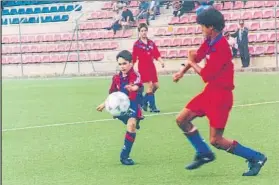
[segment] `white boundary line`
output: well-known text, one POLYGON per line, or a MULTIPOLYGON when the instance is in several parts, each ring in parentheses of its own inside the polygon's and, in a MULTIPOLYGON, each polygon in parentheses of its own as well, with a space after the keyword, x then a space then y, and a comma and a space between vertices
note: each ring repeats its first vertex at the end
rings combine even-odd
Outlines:
MULTIPOLYGON (((73 122, 63 123, 53 124, 37 126, 24 127, 20 128, 3 129, 2 132, 14 131, 21 130, 33 129, 40 128, 53 127, 60 126, 73 125, 78 124, 95 123, 100 122, 113 121, 117 119, 99 119, 99 120, 81 121, 77 122, 73 122)), ((270 104, 275 104, 279 103, 279 99, 278 101, 272 101, 262 102, 246 104, 238 105, 233 106, 233 108, 249 107, 254 106, 270 104)), ((165 115, 171 115, 179 113, 180 112, 165 112, 167 113, 149 114, 144 116, 147 117, 162 116, 165 115)))

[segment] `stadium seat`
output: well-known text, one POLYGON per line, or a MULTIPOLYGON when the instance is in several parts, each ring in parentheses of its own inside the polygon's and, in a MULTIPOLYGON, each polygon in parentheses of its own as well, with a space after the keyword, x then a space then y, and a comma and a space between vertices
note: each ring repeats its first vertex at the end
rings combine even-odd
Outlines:
POLYGON ((260 25, 261 30, 271 30, 275 29, 275 26, 273 22, 262 22, 261 27, 260 25))
POLYGON ((54 37, 54 41, 61 41, 61 35, 59 34, 55 34, 54 37))
POLYGON ((267 46, 267 48, 265 54, 272 55, 270 54, 275 54, 275 46, 274 45, 271 45, 267 46))
POLYGON ((91 48, 93 50, 100 50, 100 43, 92 43, 91 48))
POLYGON ((101 9, 107 10, 105 9, 112 9, 112 5, 114 5, 112 3, 114 2, 107 2, 103 5, 105 6, 101 9))
POLYGON ((157 36, 162 36, 166 35, 166 29, 162 28, 161 28, 157 29, 157 30, 155 34, 157 36))
POLYGON ((223 10, 229 10, 233 9, 233 3, 231 2, 224 2, 223 10))
POLYGON ((171 58, 177 58, 178 54, 177 50, 170 50, 169 52, 168 50, 167 58, 173 59, 171 58))
POLYGON ((245 9, 249 9, 254 8, 254 1, 247 1, 243 8, 245 9))
POLYGON ((9 15, 10 13, 9 9, 3 9, 2 12, 2 16, 5 15, 9 15))
POLYGON ((276 1, 264 1, 265 5, 265 7, 272 7, 276 6, 276 1))
POLYGON ((188 54, 188 51, 186 50, 179 50, 179 54, 178 52, 177 58, 187 58, 188 54))
POLYGON ((171 46, 174 47, 179 47, 183 44, 182 43, 183 40, 179 38, 176 38, 172 40, 171 46))
POLYGON ((240 20, 241 16, 242 15, 238 12, 233 12, 231 15, 231 19, 229 20, 233 21, 237 21, 240 20))
POLYGON ((177 28, 177 30, 173 33, 176 35, 185 35, 187 33, 185 28, 184 27, 181 27, 177 28))
POLYGON ((69 15, 62 15, 61 21, 68 21, 69 19, 69 15))
MULTIPOLYGON (((275 42, 276 40, 276 34, 275 33, 271 33, 269 36, 268 41, 271 42, 275 42)), ((277 39, 279 42, 279 33, 277 33, 277 39)))
POLYGON ((167 51, 163 50, 160 50, 161 57, 163 58, 167 58, 167 51))
POLYGON ((251 31, 255 31, 260 29, 260 24, 257 22, 253 22, 249 27, 249 28, 251 31))
POLYGON ((254 11, 253 15, 253 19, 262 19, 263 15, 263 12, 261 11, 254 11))
POLYGON ((169 25, 173 25, 181 23, 180 22, 178 17, 172 17, 170 23, 169 21, 169 25))
POLYGON ((41 13, 50 13, 50 11, 49 7, 43 7, 41 13))
POLYGON ((66 12, 66 7, 64 6, 59 6, 58 8, 58 12, 66 12))
POLYGON ((48 47, 44 44, 41 45, 40 44, 37 51, 40 52, 46 52, 47 48, 48 47))
POLYGON ((184 24, 189 23, 189 16, 182 16, 179 21, 180 24, 184 24))
POLYGON ((161 46, 164 47, 170 47, 172 44, 172 40, 170 39, 164 39, 161 46))
POLYGON ((248 20, 252 19, 253 15, 251 11, 246 11, 248 12, 244 12, 241 17, 242 20, 248 20))
POLYGON ((67 11, 73 11, 74 10, 74 6, 72 5, 67 5, 66 10, 67 11))
POLYGON ((110 47, 110 49, 117 49, 119 46, 118 42, 111 42, 110 47))
POLYGON ((194 15, 191 15, 189 21, 189 23, 195 23, 196 21, 196 17, 198 16, 194 15))
POLYGON ((192 44, 195 45, 199 45, 203 43, 204 39, 202 38, 194 38, 192 44))
POLYGON ((229 12, 227 13, 223 13, 224 19, 228 21, 229 20, 231 20, 231 13, 229 12))
POLYGON ((244 5, 242 1, 236 1, 234 7, 232 8, 236 10, 239 9, 243 9, 244 7, 244 5))
POLYGON ((254 4, 254 8, 261 8, 265 6, 265 2, 263 1, 255 1, 254 4))
POLYGON ((248 38, 249 42, 255 43, 256 41, 257 43, 257 35, 255 34, 248 34, 248 38))
POLYGON ((51 8, 50 6, 50 11, 51 13, 56 12, 58 12, 58 7, 56 6, 52 6, 51 8))
POLYGON ((266 50, 265 47, 261 46, 256 46, 255 49, 254 55, 259 56, 263 55, 264 54, 266 50))
POLYGON ((266 33, 260 33, 260 35, 258 37, 257 41, 260 42, 267 42, 268 40, 268 34, 266 33))
POLYGON ((263 18, 266 19, 273 18, 274 16, 274 11, 272 10, 267 10, 263 12, 263 18))
POLYGON ((154 40, 154 42, 157 47, 161 47, 161 45, 162 41, 160 40, 154 40))
POLYGON ((192 44, 192 39, 190 38, 184 38, 182 44, 184 46, 191 46, 192 44))
POLYGON ((194 26, 189 26, 188 28, 187 26, 186 33, 189 34, 195 34, 196 32, 196 27, 194 26))

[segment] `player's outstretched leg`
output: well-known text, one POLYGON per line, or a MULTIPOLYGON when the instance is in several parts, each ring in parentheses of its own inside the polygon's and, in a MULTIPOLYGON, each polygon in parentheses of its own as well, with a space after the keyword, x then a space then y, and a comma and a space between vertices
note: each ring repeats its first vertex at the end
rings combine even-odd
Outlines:
POLYGON ((120 162, 124 165, 134 165, 134 161, 130 158, 130 153, 134 142, 136 137, 136 119, 134 118, 129 118, 127 124, 127 132, 126 132, 124 141, 124 145, 121 152, 120 157, 120 162))
POLYGON ((209 147, 204 140, 200 135, 197 129, 191 122, 197 115, 193 112, 188 109, 184 108, 178 116, 177 115, 176 121, 181 130, 185 133, 184 134, 190 142, 195 149, 196 151, 196 155, 193 162, 186 166, 185 168, 189 170, 191 170, 196 169, 205 164, 211 162, 215 160, 215 156, 209 147))
POLYGON ((224 129, 220 129, 212 128, 211 126, 210 133, 210 142, 215 148, 220 149, 227 151, 227 152, 241 157, 247 160, 248 162, 248 171, 244 172, 242 176, 256 176, 260 171, 263 166, 267 160, 267 157, 263 154, 259 152, 244 146, 243 146, 236 141, 227 139, 223 137, 223 135, 224 129))

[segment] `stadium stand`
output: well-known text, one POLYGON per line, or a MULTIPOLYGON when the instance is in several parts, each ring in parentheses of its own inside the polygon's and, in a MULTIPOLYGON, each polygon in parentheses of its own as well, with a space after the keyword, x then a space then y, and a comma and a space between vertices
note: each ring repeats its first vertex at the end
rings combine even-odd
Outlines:
MULTIPOLYGON (((90 11, 85 21, 80 22, 78 29, 78 37, 72 33, 68 32, 56 33, 50 33, 44 30, 39 34, 24 34, 20 37, 17 35, 11 35, 7 34, 2 36, 3 49, 2 64, 17 64, 21 63, 21 53, 23 53, 22 57, 23 63, 54 63, 84 61, 103 61, 107 60, 106 55, 114 56, 115 52, 121 49, 127 49, 131 50, 132 44, 137 37, 137 33, 136 29, 132 29, 124 31, 118 31, 114 36, 112 31, 102 30, 111 24, 112 18, 115 14, 112 10, 113 2, 104 2, 102 9, 90 11)), ((279 3, 274 1, 248 1, 245 6, 242 1, 236 1, 234 7, 231 2, 219 3, 213 4, 216 8, 222 11, 227 21, 226 30, 232 32, 237 30, 238 26, 238 21, 241 19, 245 20, 245 25, 250 29, 249 38, 249 46, 250 54, 255 57, 264 56, 271 56, 275 54, 275 29, 274 18, 279 16, 279 10, 275 15, 273 7, 279 3)), ((180 17, 173 17, 166 9, 156 20, 152 21, 149 34, 159 47, 162 57, 170 60, 186 58, 188 49, 197 48, 198 45, 203 42, 203 38, 200 27, 194 23, 197 15, 193 12, 180 17)), ((65 13, 73 11, 78 11, 83 12, 83 7, 76 1, 65 2, 57 1, 23 1, 20 3, 10 2, 4 6, 2 20, 3 26, 13 26, 13 24, 39 24, 37 23, 52 24, 57 21, 58 26, 63 26, 65 22, 69 20, 70 15, 65 13), (21 16, 28 17, 23 20, 21 16)), ((138 7, 139 3, 132 0, 129 6, 135 17, 138 13, 138 7)), ((277 24, 277 29, 279 28, 279 24, 277 24)))

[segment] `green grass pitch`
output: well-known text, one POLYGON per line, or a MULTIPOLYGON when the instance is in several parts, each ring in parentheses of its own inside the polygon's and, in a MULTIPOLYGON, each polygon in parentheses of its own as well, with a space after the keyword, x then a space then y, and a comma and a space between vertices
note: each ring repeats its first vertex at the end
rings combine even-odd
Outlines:
MULTIPOLYGON (((112 118, 105 112, 101 113, 95 112, 95 107, 104 100, 107 95, 110 78, 83 78, 36 80, 3 80, 3 130, 2 134, 3 150, 3 185, 10 185, 164 185, 215 185, 219 184, 234 185, 279 185, 279 89, 279 74, 256 73, 236 74, 235 101, 234 105, 252 104, 248 106, 234 108, 230 117, 225 136, 237 140, 241 143, 264 152, 268 157, 268 161, 258 177, 241 177, 241 173, 247 169, 245 160, 215 149, 217 160, 195 171, 186 171, 183 166, 193 159, 194 151, 175 123, 175 114, 161 115, 146 118, 141 124, 141 129, 138 133, 131 156, 137 164, 133 166, 122 166, 119 161, 119 154, 122 147, 125 127, 120 121, 102 120, 112 118), (270 104, 257 105, 253 103, 262 103, 271 102, 270 104), (16 131, 10 129, 22 128, 16 131)), ((163 113, 176 112, 180 110, 190 98, 202 90, 203 84, 198 75, 186 76, 179 84, 172 83, 171 77, 165 76, 160 78, 160 89, 156 95, 158 105, 163 113)), ((208 141, 208 125, 205 117, 194 121, 204 138, 208 141)))

